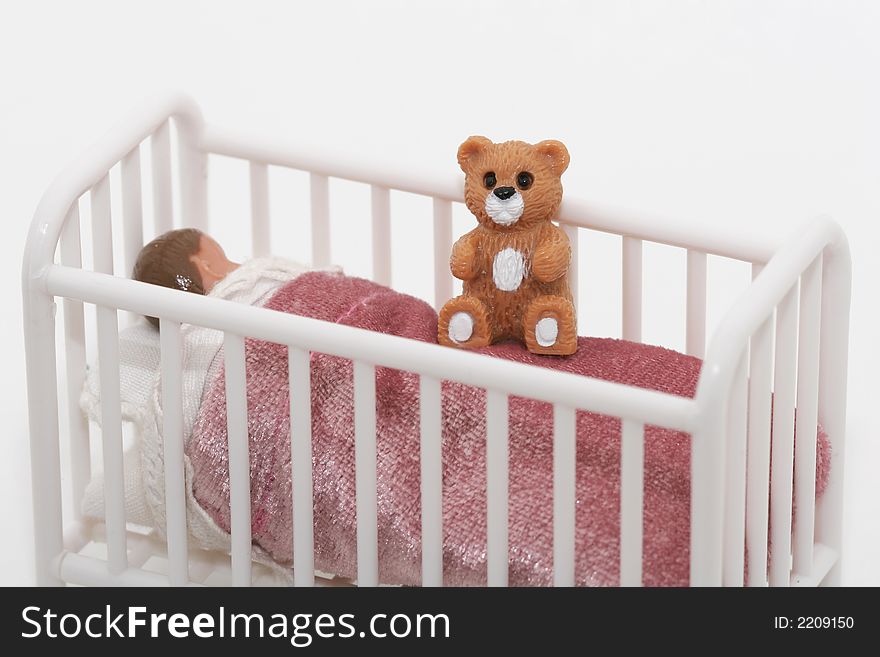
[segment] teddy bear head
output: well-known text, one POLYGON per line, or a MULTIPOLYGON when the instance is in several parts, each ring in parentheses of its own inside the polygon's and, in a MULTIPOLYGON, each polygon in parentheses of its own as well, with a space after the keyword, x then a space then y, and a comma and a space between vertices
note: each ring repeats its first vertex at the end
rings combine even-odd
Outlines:
POLYGON ((493 230, 514 231, 533 227, 537 224, 554 218, 562 199, 561 176, 569 164, 569 154, 564 144, 555 140, 547 140, 534 144, 517 141, 495 143, 483 136, 471 136, 458 148, 458 161, 465 174, 465 202, 480 224, 493 230))

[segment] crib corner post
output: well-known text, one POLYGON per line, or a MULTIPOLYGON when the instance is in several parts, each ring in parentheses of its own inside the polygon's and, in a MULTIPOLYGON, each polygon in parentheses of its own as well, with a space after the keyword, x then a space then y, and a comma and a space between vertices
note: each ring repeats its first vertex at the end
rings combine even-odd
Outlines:
POLYGON ((26 256, 23 275, 23 315, 25 339, 29 432, 31 464, 36 582, 37 586, 59 586, 64 584, 58 575, 57 562, 63 551, 62 508, 55 342, 55 305, 53 297, 44 290, 41 277, 36 276, 26 256))
POLYGON ((843 498, 844 486, 848 350, 851 284, 851 261, 848 242, 838 227, 837 242, 826 247, 823 254, 819 371, 819 394, 818 417, 831 443, 831 460, 827 485, 822 497, 817 501, 815 539, 838 553, 836 562, 823 580, 822 585, 838 586, 841 582, 843 498))

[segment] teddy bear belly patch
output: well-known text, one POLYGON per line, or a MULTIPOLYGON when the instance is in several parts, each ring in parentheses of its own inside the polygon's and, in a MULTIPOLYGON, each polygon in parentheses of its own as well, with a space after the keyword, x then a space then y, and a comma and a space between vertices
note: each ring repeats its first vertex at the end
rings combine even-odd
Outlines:
POLYGON ((519 288, 525 275, 525 259, 522 253, 511 247, 507 247, 496 254, 493 260, 493 280, 497 288, 503 291, 514 291, 519 288))

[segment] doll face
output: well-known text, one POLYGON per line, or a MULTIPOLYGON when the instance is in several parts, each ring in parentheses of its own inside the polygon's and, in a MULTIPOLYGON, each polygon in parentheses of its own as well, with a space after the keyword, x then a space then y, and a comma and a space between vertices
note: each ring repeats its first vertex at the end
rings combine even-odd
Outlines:
POLYGON ((239 264, 229 260, 221 246, 212 238, 203 234, 200 238, 199 250, 190 257, 190 261, 195 265, 200 274, 205 293, 209 292, 214 286, 228 274, 240 266, 239 264))

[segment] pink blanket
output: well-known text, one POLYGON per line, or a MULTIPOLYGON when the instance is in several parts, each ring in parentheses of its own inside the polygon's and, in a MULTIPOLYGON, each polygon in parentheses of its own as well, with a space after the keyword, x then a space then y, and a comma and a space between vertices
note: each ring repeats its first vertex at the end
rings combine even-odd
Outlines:
MULTIPOLYGON (((352 369, 351 361, 316 353, 311 356, 311 393, 314 482, 315 564, 318 569, 345 577, 356 576, 356 532, 352 369)), ((383 583, 420 584, 421 557, 418 375, 377 367, 377 471, 380 578, 383 583)), ((246 345, 253 540, 280 563, 290 564, 292 557, 291 464, 289 442, 289 397, 286 347, 249 339, 246 345)), ((471 387, 444 381, 442 392, 443 444, 444 584, 478 585, 486 582, 486 535, 485 392, 471 387)), ((509 575, 511 585, 550 585, 552 581, 552 406, 516 396, 509 403, 510 448, 509 575)), ((620 420, 611 417, 577 412, 576 580, 581 585, 615 585, 619 576, 619 542, 620 420)), ((645 439, 644 540, 644 585, 687 585, 689 575, 690 435, 648 425, 645 439)), ((326 273, 309 273, 283 286, 267 304, 269 308, 429 342, 436 341, 437 314, 426 303, 364 280, 326 273)), ((702 361, 664 348, 610 339, 580 338, 578 353, 565 359, 534 356, 515 343, 484 347, 484 354, 684 396, 693 396, 702 361)), ((208 385, 187 451, 194 469, 193 490, 198 502, 224 531, 230 528, 224 379, 222 374, 208 385)), ((817 471, 817 495, 823 490, 828 474, 829 444, 821 430, 817 471)))

